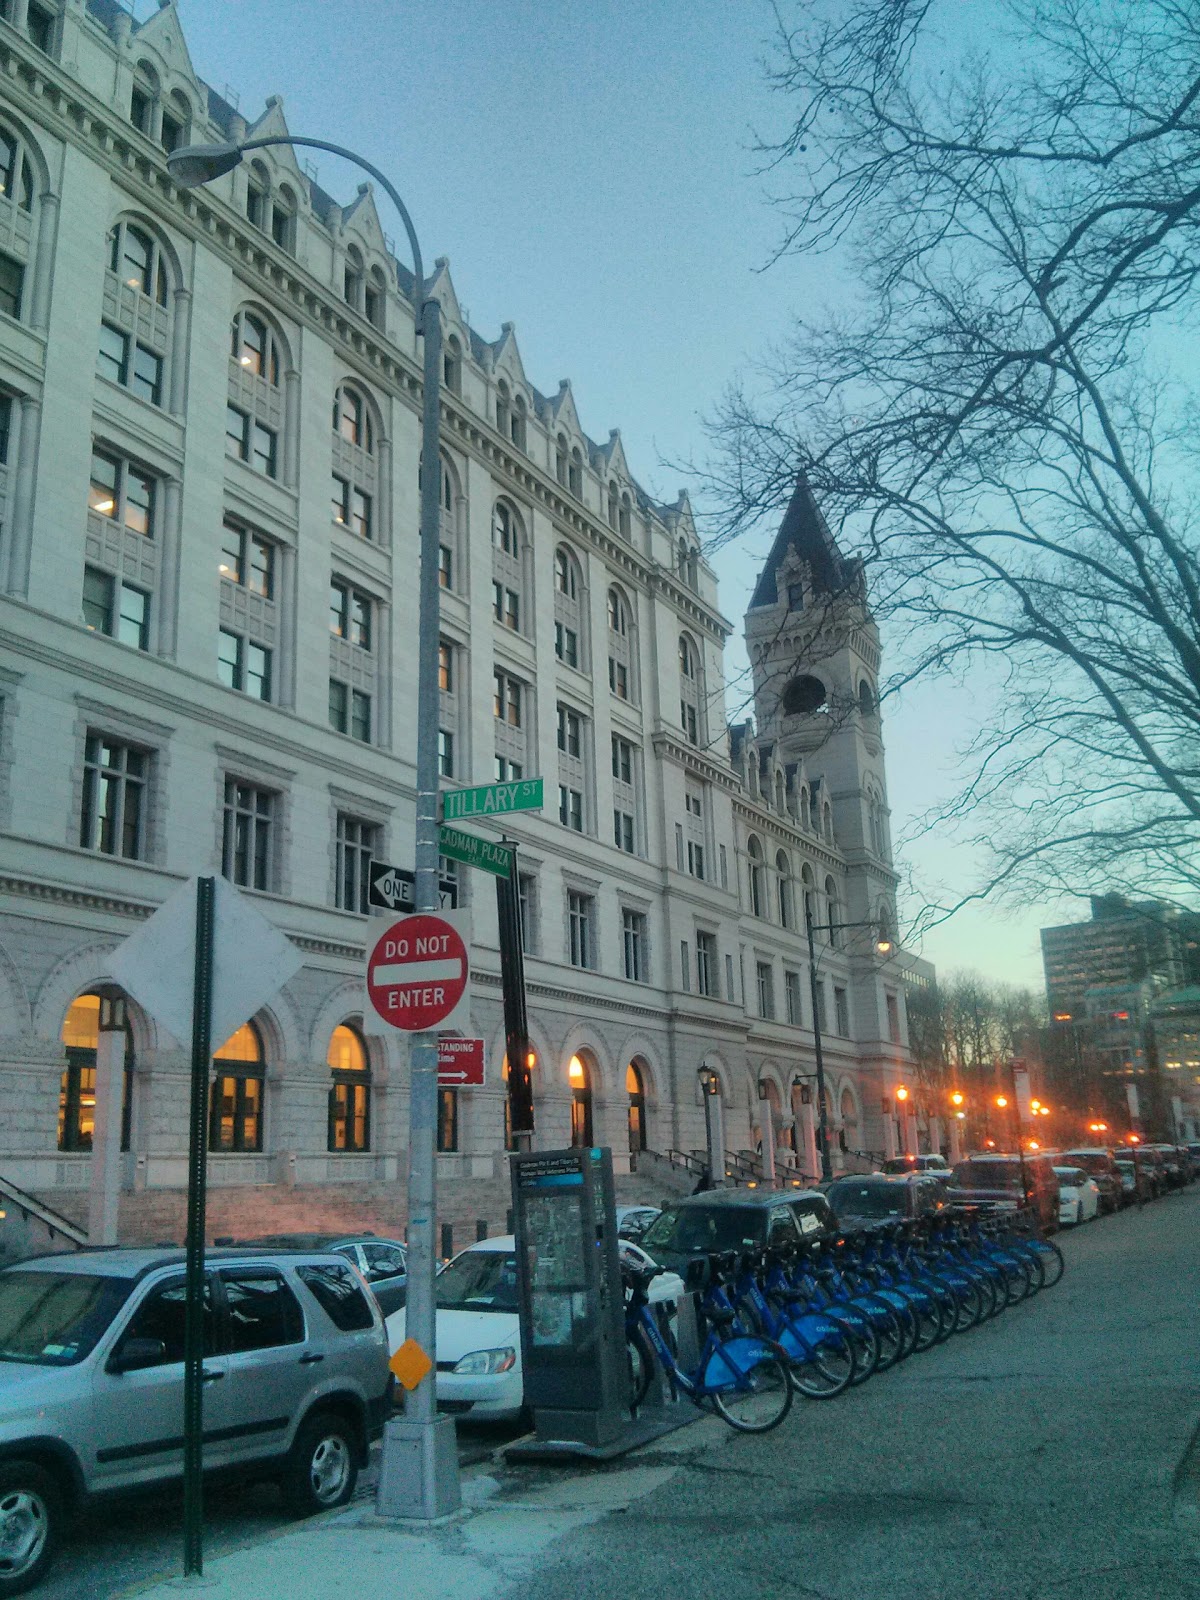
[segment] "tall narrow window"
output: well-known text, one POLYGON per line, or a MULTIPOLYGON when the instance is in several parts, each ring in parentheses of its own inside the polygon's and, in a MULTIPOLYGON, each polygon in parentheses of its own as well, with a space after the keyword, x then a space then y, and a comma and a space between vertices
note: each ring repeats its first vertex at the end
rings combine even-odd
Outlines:
POLYGON ((622 918, 624 973, 626 979, 636 982, 647 982, 646 955, 646 918, 644 913, 623 907, 622 918))
POLYGON ((149 771, 149 752, 90 730, 86 736, 80 841, 83 848, 136 860, 145 857, 146 794, 149 771))
POLYGON ((712 997, 717 995, 717 977, 718 969, 716 936, 709 931, 698 930, 696 934, 696 958, 697 990, 702 995, 712 997))
POLYGON ((687 636, 680 636, 679 645, 680 706, 681 724, 685 739, 691 744, 698 745, 701 739, 700 710, 699 660, 696 647, 687 636))
POLYGON ((747 842, 747 863, 750 910, 755 917, 763 918, 766 913, 765 869, 761 845, 757 837, 752 835, 747 842))
POLYGON ((593 931, 594 899, 591 895, 571 889, 568 893, 568 923, 569 945, 568 952, 570 964, 582 968, 594 967, 594 935, 593 931))
POLYGON ((277 796, 273 792, 232 777, 226 777, 224 791, 222 873, 230 881, 242 887, 265 890, 271 888, 274 871, 274 833, 277 796))
POLYGON ((331 1152, 364 1152, 370 1149, 370 1110, 371 1076, 365 1042, 357 1029, 346 1023, 334 1028, 326 1058, 332 1079, 329 1092, 327 1149, 331 1152))
POLYGON ((337 816, 336 835, 335 904, 340 909, 363 915, 369 912, 370 867, 379 850, 379 828, 373 823, 340 811, 337 816))
POLYGON ((252 1022, 243 1025, 229 1038, 213 1058, 213 1077, 210 1090, 209 1150, 216 1152, 259 1152, 263 1147, 263 1094, 265 1066, 259 1033, 252 1022))

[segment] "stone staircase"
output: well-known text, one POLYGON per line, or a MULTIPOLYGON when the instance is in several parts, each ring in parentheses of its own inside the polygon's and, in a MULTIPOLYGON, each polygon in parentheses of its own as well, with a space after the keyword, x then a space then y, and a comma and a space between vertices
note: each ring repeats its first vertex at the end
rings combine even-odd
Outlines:
MULTIPOLYGON (((406 1184, 257 1185, 209 1187, 205 1231, 208 1241, 289 1233, 373 1233, 381 1237, 403 1238, 407 1213, 406 1184)), ((479 1224, 486 1224, 488 1237, 506 1233, 511 1197, 507 1173, 497 1177, 438 1181, 438 1230, 449 1226, 454 1251, 475 1240, 479 1224)), ((183 1244, 186 1225, 186 1193, 182 1190, 152 1190, 121 1194, 117 1236, 123 1245, 183 1244)), ((617 1204, 662 1204, 690 1193, 696 1179, 650 1151, 640 1153, 637 1172, 616 1177, 617 1204)), ((86 1228, 87 1196, 84 1191, 59 1191, 38 1197, 79 1227, 86 1228)))

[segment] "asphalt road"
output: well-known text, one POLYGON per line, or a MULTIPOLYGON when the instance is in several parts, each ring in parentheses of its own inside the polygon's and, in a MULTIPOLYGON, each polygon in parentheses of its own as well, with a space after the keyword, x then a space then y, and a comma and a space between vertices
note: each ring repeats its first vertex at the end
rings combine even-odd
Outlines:
MULTIPOLYGON (((38 1600, 116 1600, 154 1579, 178 1576, 182 1571, 183 1525, 181 1494, 177 1492, 94 1508, 79 1517, 44 1582, 35 1590, 38 1600)), ((260 1543, 278 1530, 297 1526, 283 1509, 278 1490, 270 1484, 216 1485, 205 1490, 205 1563, 223 1554, 260 1543)), ((464 1465, 484 1459, 518 1435, 518 1427, 458 1425, 460 1460, 464 1465)), ((376 1446, 367 1469, 360 1477, 355 1499, 367 1507, 373 1498, 380 1454, 376 1446)))
MULTIPOLYGON (((830 1403, 798 1402, 780 1430, 761 1438, 717 1434, 711 1422, 691 1431, 704 1439, 689 1451, 687 1429, 656 1458, 653 1446, 633 1460, 676 1467, 662 1485, 554 1548, 558 1555, 505 1591, 505 1600, 674 1600, 730 1600, 914 1600, 1196 1600, 1200 1595, 1200 1514, 1177 1504, 1172 1485, 1200 1421, 1200 1183, 1183 1193, 1060 1236, 1068 1268, 1059 1286, 830 1403)), ((1183 1482, 1199 1483, 1194 1456, 1183 1482)))

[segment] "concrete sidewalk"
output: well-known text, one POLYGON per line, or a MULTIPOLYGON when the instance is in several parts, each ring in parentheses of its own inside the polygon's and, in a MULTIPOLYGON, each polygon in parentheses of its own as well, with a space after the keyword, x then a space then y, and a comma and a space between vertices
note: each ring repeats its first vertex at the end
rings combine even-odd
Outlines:
POLYGON ((358 1600, 384 1600, 403 1594, 407 1600, 485 1600, 511 1585, 522 1585, 561 1541, 608 1516, 627 1511, 637 1500, 662 1487, 678 1468, 671 1457, 702 1447, 717 1448, 729 1431, 716 1419, 701 1419, 695 1426, 657 1444, 654 1463, 624 1465, 599 1471, 526 1468, 515 1470, 477 1468, 464 1472, 462 1512, 432 1530, 376 1518, 370 1501, 308 1521, 296 1529, 207 1563, 203 1578, 158 1580, 124 1591, 133 1600, 175 1600, 194 1592, 210 1600, 329 1600, 332 1595, 352 1594, 358 1600))

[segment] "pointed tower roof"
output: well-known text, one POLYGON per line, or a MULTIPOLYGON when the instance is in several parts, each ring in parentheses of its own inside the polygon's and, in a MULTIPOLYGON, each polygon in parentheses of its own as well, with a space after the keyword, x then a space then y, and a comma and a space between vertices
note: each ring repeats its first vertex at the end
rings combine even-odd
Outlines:
POLYGON ((757 582, 750 608, 775 604, 778 599, 777 576, 790 551, 809 568, 813 591, 830 594, 839 592, 847 586, 849 571, 813 495, 806 476, 801 472, 778 534, 757 582))

